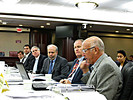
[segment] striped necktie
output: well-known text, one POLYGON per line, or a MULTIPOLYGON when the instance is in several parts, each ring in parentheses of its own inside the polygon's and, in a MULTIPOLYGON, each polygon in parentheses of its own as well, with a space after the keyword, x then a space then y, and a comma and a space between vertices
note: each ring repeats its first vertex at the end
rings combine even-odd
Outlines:
POLYGON ((71 73, 69 74, 68 78, 72 76, 72 74, 76 71, 76 67, 77 68, 79 64, 79 60, 77 60, 73 68, 71 73))

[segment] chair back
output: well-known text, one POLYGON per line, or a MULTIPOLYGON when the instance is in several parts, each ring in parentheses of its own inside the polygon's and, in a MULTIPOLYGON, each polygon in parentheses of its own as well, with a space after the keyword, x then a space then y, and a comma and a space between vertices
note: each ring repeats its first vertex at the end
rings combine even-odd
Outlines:
POLYGON ((4 57, 5 56, 5 52, 0 51, 0 57, 4 57))
POLYGON ((133 62, 129 61, 124 67, 122 71, 123 79, 123 86, 122 91, 120 97, 120 99, 118 100, 133 100, 133 62))
POLYGON ((17 57, 17 51, 9 51, 9 56, 12 57, 17 57))

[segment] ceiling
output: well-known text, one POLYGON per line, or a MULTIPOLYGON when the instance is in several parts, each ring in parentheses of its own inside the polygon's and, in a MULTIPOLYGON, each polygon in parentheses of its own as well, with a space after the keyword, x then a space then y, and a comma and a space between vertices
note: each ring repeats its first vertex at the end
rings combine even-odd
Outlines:
POLYGON ((24 26, 25 27, 29 27, 40 28, 40 26, 44 26, 44 28, 47 28, 54 29, 56 25, 73 24, 77 23, 80 24, 86 24, 88 27, 90 31, 104 31, 113 32, 118 31, 122 33, 125 33, 132 34, 133 28, 133 1, 131 0, 89 0, 89 1, 98 3, 100 5, 94 10, 87 10, 89 9, 84 10, 77 8, 75 5, 77 2, 86 1, 88 0, 20 0, 15 4, 12 2, 15 0, 8 0, 8 2, 4 2, 3 0, 0 0, 0 18, 1 22, 0 25, 3 26, 19 26, 20 24, 24 26), (46 23, 50 23, 50 25, 46 25, 46 23), (8 23, 6 24, 2 23, 4 22, 8 23), (126 30, 129 29, 131 30, 126 30))

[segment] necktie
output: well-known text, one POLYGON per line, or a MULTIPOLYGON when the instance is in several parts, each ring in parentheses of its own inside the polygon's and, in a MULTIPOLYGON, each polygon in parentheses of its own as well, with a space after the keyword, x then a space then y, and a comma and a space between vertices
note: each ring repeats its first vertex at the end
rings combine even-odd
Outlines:
POLYGON ((27 58, 28 57, 24 56, 23 61, 24 64, 25 62, 27 58))
POLYGON ((51 74, 52 73, 53 65, 53 61, 54 60, 50 61, 50 64, 48 74, 51 74))
POLYGON ((38 61, 38 59, 35 59, 35 61, 33 69, 33 73, 36 73, 37 69, 38 61))
POLYGON ((21 61, 23 64, 24 62, 25 57, 23 57, 21 61))
POLYGON ((69 74, 68 78, 72 76, 72 75, 76 70, 77 66, 78 68, 79 60, 77 60, 73 68, 71 73, 69 74))

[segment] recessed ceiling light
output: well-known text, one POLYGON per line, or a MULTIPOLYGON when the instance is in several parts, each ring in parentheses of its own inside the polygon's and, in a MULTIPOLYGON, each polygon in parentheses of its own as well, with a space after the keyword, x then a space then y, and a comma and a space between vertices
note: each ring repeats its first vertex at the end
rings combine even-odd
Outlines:
POLYGON ((79 2, 75 4, 75 6, 81 9, 86 10, 92 10, 96 8, 97 6, 98 8, 98 4, 94 2, 79 2))
POLYGON ((23 26, 21 23, 19 26, 23 26))
POLYGON ((128 31, 130 31, 130 29, 125 29, 128 31))
POLYGON ((6 22, 2 22, 3 25, 6 25, 8 23, 6 22))
POLYGON ((46 23, 46 25, 50 25, 50 23, 46 23))
POLYGON ((39 26, 42 28, 44 28, 44 26, 39 26))
POLYGON ((89 27, 92 28, 91 24, 89 27))
POLYGON ((117 33, 119 33, 119 31, 114 31, 117 33))
POLYGON ((19 2, 21 0, 1 0, 5 3, 11 4, 15 4, 19 2))

